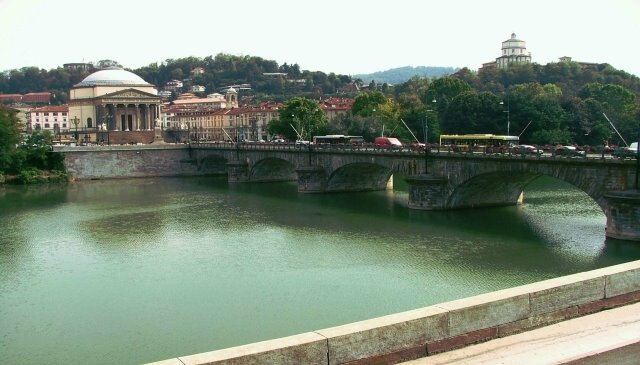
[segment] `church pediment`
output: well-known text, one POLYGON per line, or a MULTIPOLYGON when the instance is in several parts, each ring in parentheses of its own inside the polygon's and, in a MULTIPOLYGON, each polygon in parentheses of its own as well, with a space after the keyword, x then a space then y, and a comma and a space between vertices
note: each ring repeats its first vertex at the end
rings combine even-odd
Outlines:
POLYGON ((140 99, 153 98, 157 99, 159 96, 153 94, 130 88, 130 89, 121 90, 114 92, 102 95, 101 98, 120 99, 140 99))

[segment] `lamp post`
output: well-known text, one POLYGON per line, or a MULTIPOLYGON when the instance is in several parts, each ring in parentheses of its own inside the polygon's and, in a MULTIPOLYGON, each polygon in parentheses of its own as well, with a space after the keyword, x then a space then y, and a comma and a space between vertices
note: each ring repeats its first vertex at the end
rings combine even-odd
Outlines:
POLYGON ((75 135, 74 135, 76 142, 76 146, 79 141, 78 129, 77 128, 80 120, 79 120, 77 116, 73 116, 75 117, 70 121, 74 124, 75 128, 75 135))
POLYGON ((101 125, 100 124, 101 136, 101 142, 104 143, 104 139, 103 141, 104 136, 104 132, 106 131, 107 137, 107 141, 109 146, 109 136, 108 132, 109 126, 108 127, 109 121, 109 114, 106 114, 102 117, 103 121, 101 125))
MULTIPOLYGON (((509 96, 507 93, 507 110, 503 110, 504 113, 507 113, 507 135, 510 135, 510 103, 509 96)), ((504 105, 504 102, 502 101, 501 100, 500 105, 504 105)))
POLYGON ((640 190, 640 185, 638 185, 638 175, 640 172, 640 125, 638 125, 638 140, 636 143, 636 190, 640 190))
MULTIPOLYGON (((428 155, 429 151, 428 146, 428 113, 434 111, 431 109, 427 109, 425 113, 425 118, 424 139, 424 145, 425 154, 424 152, 425 160, 425 174, 428 174, 428 155)), ((433 106, 437 102, 436 99, 433 99, 432 102, 433 106)))

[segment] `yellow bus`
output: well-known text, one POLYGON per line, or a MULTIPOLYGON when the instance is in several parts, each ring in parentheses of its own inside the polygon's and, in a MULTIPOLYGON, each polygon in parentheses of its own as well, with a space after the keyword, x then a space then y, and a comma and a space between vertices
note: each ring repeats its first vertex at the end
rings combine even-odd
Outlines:
POLYGON ((440 135, 440 144, 441 148, 450 148, 455 152, 470 152, 468 151, 490 153, 507 152, 509 148, 519 144, 519 136, 498 135, 490 134, 465 134, 461 135, 440 135))

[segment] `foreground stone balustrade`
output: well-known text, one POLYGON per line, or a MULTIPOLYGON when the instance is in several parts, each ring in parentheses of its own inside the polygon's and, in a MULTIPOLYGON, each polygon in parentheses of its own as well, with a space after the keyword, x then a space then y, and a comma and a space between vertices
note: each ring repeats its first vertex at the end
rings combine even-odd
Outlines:
POLYGON ((509 335, 610 308, 640 301, 640 261, 632 262, 480 295, 386 316, 288 337, 157 362, 153 365, 258 364, 391 364, 458 348, 471 344, 509 335))

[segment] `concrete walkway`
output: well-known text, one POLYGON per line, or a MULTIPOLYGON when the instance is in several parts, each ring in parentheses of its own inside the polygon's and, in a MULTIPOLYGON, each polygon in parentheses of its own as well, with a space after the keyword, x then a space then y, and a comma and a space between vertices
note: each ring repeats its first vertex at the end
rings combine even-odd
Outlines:
POLYGON ((565 321, 537 329, 471 346, 403 363, 405 365, 419 365, 462 364, 487 365, 508 364, 543 365, 554 364, 587 365, 606 364, 625 365, 640 364, 640 302, 565 321))

